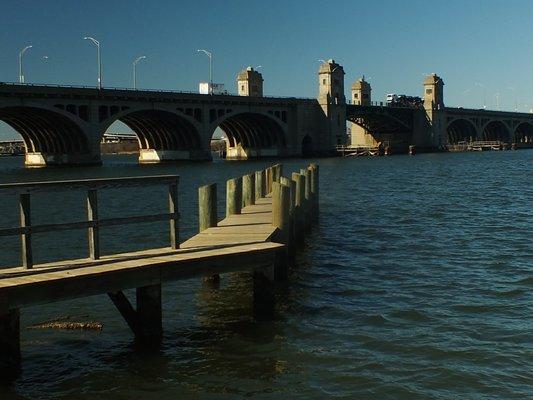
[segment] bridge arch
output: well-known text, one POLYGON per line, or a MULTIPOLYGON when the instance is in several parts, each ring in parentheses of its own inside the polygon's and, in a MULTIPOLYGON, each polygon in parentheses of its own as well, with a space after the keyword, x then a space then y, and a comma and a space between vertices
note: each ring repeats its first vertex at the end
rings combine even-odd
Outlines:
POLYGON ((502 121, 498 120, 492 120, 485 124, 482 130, 482 139, 485 141, 500 141, 504 142, 509 143, 511 138, 510 131, 506 124, 502 121))
POLYGON ((148 163, 184 159, 209 159, 209 149, 204 148, 201 136, 195 122, 183 114, 172 110, 152 108, 153 109, 129 109, 115 114, 111 117, 102 122, 100 131, 102 136, 113 123, 120 121, 130 128, 136 134, 139 144, 139 161, 148 163))
POLYGON ((213 125, 213 132, 218 127, 222 130, 227 138, 226 158, 230 159, 243 159, 263 157, 275 157, 284 155, 287 148, 287 141, 286 128, 270 115, 256 112, 236 112, 227 114, 217 120, 213 125))
POLYGON ((452 121, 447 125, 446 130, 447 139, 449 144, 456 144, 460 142, 469 142, 476 141, 478 137, 477 130, 475 126, 469 119, 460 118, 452 121))
POLYGON ((533 123, 529 122, 522 122, 515 128, 513 138, 514 143, 533 143, 533 123))
POLYGON ((26 166, 44 166, 48 164, 59 164, 68 163, 73 164, 87 162, 86 158, 90 153, 90 146, 89 141, 82 127, 69 116, 65 115, 61 110, 51 110, 43 107, 23 106, 0 107, 0 119, 19 133, 23 139, 26 149, 26 166))

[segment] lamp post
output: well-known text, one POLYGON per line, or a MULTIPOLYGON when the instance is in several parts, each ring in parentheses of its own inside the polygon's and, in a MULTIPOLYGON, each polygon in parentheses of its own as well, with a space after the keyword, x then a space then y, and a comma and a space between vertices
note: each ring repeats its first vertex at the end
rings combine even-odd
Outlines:
POLYGON ((98 72, 98 76, 97 80, 98 84, 98 89, 102 89, 102 68, 100 50, 100 42, 97 40, 91 37, 84 37, 84 40, 88 40, 92 42, 97 48, 97 56, 98 72))
POLYGON ((516 91, 517 90, 513 87, 507 87, 507 89, 513 92, 514 100, 514 111, 517 112, 518 110, 518 101, 516 91))
POLYGON ((196 51, 206 54, 209 58, 209 94, 213 94, 213 90, 212 85, 213 85, 212 74, 212 59, 213 55, 212 52, 209 51, 204 49, 199 49, 196 51))
POLYGON ((483 109, 486 109, 486 88, 482 83, 476 82, 473 84, 476 86, 478 86, 483 89, 483 109))
POLYGON ((137 87, 136 70, 136 66, 141 60, 146 59, 146 56, 143 55, 135 59, 132 64, 133 68, 133 89, 136 89, 137 87))
POLYGON ((32 48, 32 45, 29 45, 25 47, 19 52, 19 83, 23 84, 25 82, 22 65, 22 61, 24 53, 29 49, 32 48))

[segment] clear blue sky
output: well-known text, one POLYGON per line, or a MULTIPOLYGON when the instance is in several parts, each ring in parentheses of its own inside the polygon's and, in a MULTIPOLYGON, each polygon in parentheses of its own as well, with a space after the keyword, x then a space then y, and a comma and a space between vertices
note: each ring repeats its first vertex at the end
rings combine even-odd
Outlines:
POLYGON ((83 1, 79 0, 2 0, 0 19, 0 81, 18 80, 18 51, 27 44, 33 45, 24 58, 26 81, 32 83, 95 85, 96 75, 96 49, 81 37, 89 34, 102 42, 104 86, 131 87, 131 62, 136 56, 145 55, 149 58, 138 65, 139 87, 197 91, 198 82, 208 79, 208 59, 195 51, 200 47, 214 52, 214 80, 225 84, 230 91, 235 91, 235 76, 240 69, 249 65, 262 65, 266 95, 315 97, 317 91, 316 74, 319 64, 316 59, 333 58, 345 67, 347 96, 351 83, 363 74, 371 80, 374 100, 381 100, 389 92, 421 95, 423 74, 437 72, 445 81, 445 103, 450 106, 481 107, 485 90, 487 106, 496 108, 496 92, 499 96, 501 109, 514 110, 516 101, 521 112, 533 108, 532 42, 533 36, 533 1, 524 0, 398 1, 319 1, 197 0, 193 1, 101 0, 83 1))

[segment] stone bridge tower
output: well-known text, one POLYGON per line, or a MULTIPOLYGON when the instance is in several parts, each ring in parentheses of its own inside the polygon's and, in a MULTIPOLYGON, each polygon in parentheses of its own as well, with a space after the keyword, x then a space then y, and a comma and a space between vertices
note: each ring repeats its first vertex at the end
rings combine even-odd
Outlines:
POLYGON ((238 94, 240 96, 244 96, 263 97, 263 79, 262 74, 255 70, 251 67, 247 67, 247 68, 239 72, 237 76, 238 94))
POLYGON ((335 151, 335 145, 346 144, 346 101, 344 91, 344 71, 342 66, 338 64, 332 59, 321 64, 318 73, 319 85, 318 102, 326 117, 326 121, 324 129, 324 133, 321 137, 321 142, 319 145, 323 148, 330 148, 332 152, 335 151))
POLYGON ((445 133, 444 108, 444 101, 443 90, 444 82, 439 76, 433 73, 426 77, 423 84, 424 88, 424 107, 428 119, 431 125, 431 130, 430 141, 432 146, 439 147, 446 143, 445 133))

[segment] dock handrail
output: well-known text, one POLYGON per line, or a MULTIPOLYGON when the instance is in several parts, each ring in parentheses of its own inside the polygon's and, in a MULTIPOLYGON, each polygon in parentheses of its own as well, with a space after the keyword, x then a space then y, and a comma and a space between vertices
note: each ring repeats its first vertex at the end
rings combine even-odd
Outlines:
POLYGON ((33 267, 32 244, 32 234, 54 231, 80 229, 88 229, 88 237, 89 257, 94 260, 100 259, 99 232, 100 227, 169 220, 170 236, 170 244, 173 249, 179 248, 179 232, 178 191, 179 175, 159 175, 153 176, 106 178, 56 181, 28 182, 0 184, 0 192, 19 193, 20 221, 20 226, 12 228, 0 228, 0 236, 15 236, 20 235, 22 247, 21 251, 23 268, 29 269, 33 267), (160 185, 168 184, 169 208, 169 213, 148 214, 124 217, 100 219, 98 215, 98 190, 111 188, 160 185), (64 191, 74 189, 87 189, 87 217, 85 221, 68 222, 52 224, 32 225, 31 220, 30 193, 35 192, 64 191))

